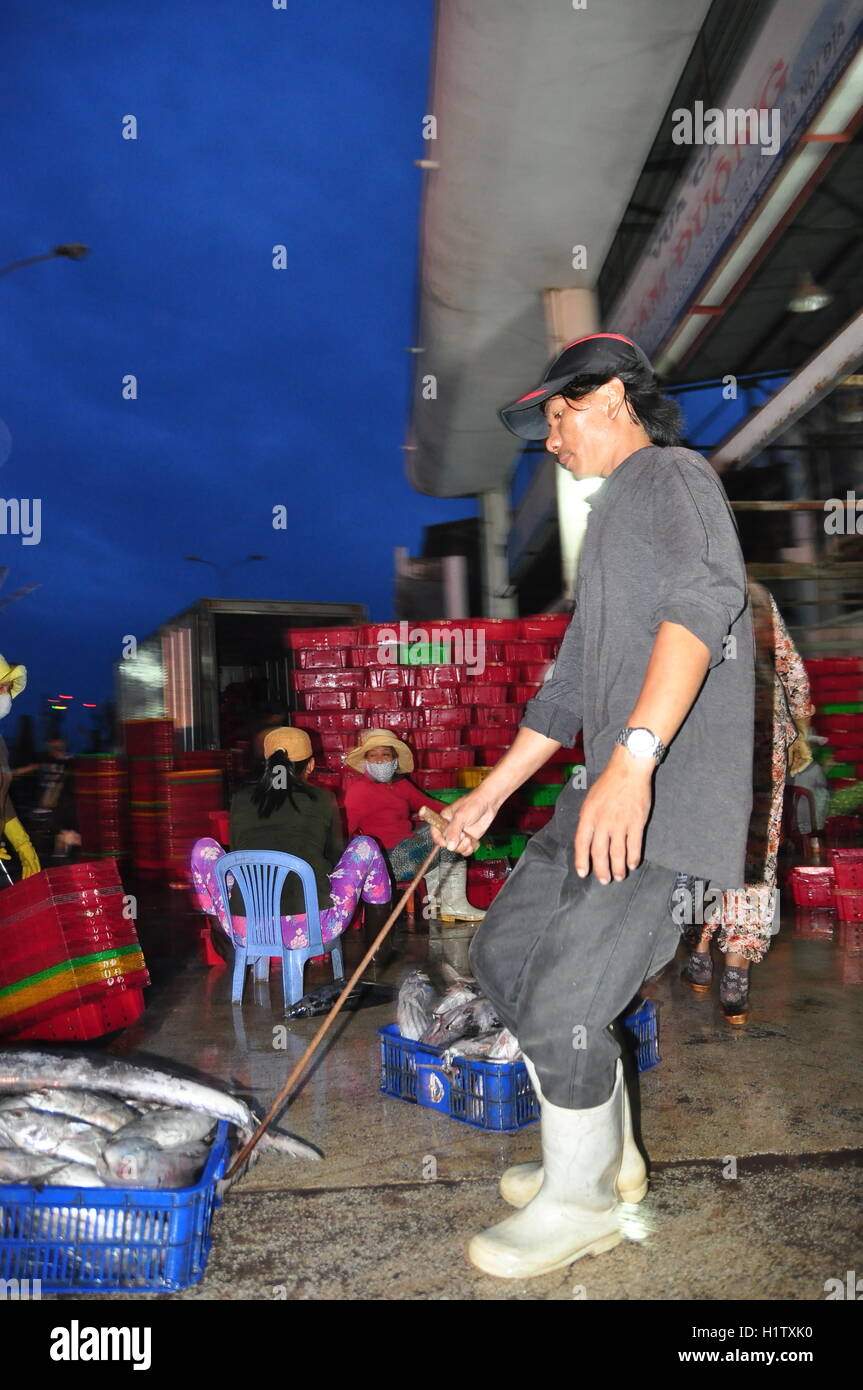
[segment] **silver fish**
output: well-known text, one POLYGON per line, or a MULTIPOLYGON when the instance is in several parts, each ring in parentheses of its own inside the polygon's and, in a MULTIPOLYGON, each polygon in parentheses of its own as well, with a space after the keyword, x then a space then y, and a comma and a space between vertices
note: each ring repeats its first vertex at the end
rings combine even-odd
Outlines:
MULTIPOLYGON (((0 1093, 23 1093, 42 1089, 85 1090, 108 1093, 132 1101, 148 1101, 174 1108, 188 1108, 225 1120, 236 1127, 244 1143, 257 1127, 257 1117, 244 1102, 214 1087, 150 1067, 138 1066, 126 1060, 99 1053, 40 1052, 36 1049, 0 1049, 0 1093)), ((267 1131, 258 1146, 261 1152, 270 1151, 294 1158, 319 1159, 321 1154, 311 1146, 291 1135, 267 1131)))
POLYGON ((437 996, 426 973, 420 970, 413 970, 406 975, 399 989, 397 1008, 397 1022, 400 1035, 411 1040, 418 1041, 430 1025, 437 996))
POLYGON ((49 1155, 71 1162, 82 1163, 94 1168, 106 1137, 105 1132, 83 1122, 70 1120, 66 1117, 31 1110, 24 1105, 18 1110, 0 1111, 0 1140, 27 1153, 49 1155))
POLYGON ((108 1132, 116 1132, 134 1120, 137 1112, 123 1102, 112 1097, 88 1091, 55 1089, 30 1092, 18 1098, 31 1109, 65 1116, 86 1122, 108 1132))
POLYGON ((53 1169, 44 1180, 46 1186, 89 1188, 101 1188, 106 1185, 95 1168, 72 1162, 53 1169))
POLYGON ((145 1139, 135 1137, 124 1138, 122 1134, 112 1138, 104 1147, 100 1171, 108 1185, 150 1188, 177 1188, 189 1186, 199 1178, 209 1154, 209 1146, 202 1144, 190 1144, 181 1148, 163 1149, 145 1139))
POLYGON ((421 1041, 437 1047, 446 1047, 452 1042, 464 1036, 471 1027, 472 1009, 477 997, 476 992, 467 985, 463 983, 451 985, 435 1007, 429 1027, 423 1033, 421 1041))
POLYGON ((16 1148, 0 1148, 0 1183, 28 1183, 37 1184, 45 1180, 49 1173, 57 1169, 59 1162, 58 1158, 48 1155, 36 1155, 24 1152, 16 1148))
POLYGON ((459 1056, 469 1059, 476 1059, 487 1060, 492 1049, 498 1041, 498 1030, 491 1030, 469 1039, 456 1040, 447 1048, 447 1052, 453 1056, 459 1056))
POLYGON ((190 1110, 174 1109, 153 1111, 128 1123, 115 1137, 122 1140, 141 1139, 164 1149, 178 1148, 205 1139, 214 1126, 213 1116, 190 1110))
POLYGON ((500 1061, 513 1062, 521 1059, 522 1055, 518 1040, 507 1028, 503 1027, 499 1031, 497 1040, 488 1055, 488 1061, 500 1061))

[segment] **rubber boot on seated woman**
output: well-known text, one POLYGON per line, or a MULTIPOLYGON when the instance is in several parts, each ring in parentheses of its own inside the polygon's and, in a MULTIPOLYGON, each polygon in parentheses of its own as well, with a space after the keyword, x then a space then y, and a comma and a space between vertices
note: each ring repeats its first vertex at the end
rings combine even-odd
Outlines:
MULTIPOLYGON (((233 795, 230 811, 230 846, 232 850, 270 850, 294 855, 311 865, 315 877, 323 943, 330 943, 347 928, 363 899, 367 923, 382 925, 390 909, 392 891, 388 869, 379 846, 369 835, 354 836, 345 847, 338 806, 331 792, 306 780, 316 764, 307 731, 284 725, 267 733, 264 743, 264 764, 258 780, 233 795)), ((214 839, 199 839, 192 852, 193 884, 203 911, 217 918, 225 933, 231 933, 214 866, 225 851, 214 839)), ((282 939, 290 949, 309 944, 302 883, 296 874, 289 874, 285 882, 281 902, 282 939)), ((235 936, 244 940, 245 919, 241 900, 235 888, 231 903, 235 936)))

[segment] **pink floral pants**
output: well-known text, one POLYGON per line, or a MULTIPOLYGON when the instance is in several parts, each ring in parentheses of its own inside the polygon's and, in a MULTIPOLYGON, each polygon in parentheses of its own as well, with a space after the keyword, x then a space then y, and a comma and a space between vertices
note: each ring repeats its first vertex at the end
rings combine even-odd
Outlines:
MULTIPOLYGON (((385 904, 391 900, 392 889, 389 872, 377 842, 369 836, 357 836, 350 841, 330 876, 332 907, 320 909, 322 939, 326 943, 342 933, 355 915, 360 899, 372 904, 385 904)), ((245 941, 245 917, 233 915, 233 935, 230 928, 214 865, 226 852, 213 838, 201 838, 193 847, 191 861, 193 885, 201 911, 216 917, 228 936, 245 941)), ((282 939, 290 950, 308 945, 306 914, 281 917, 282 939)))

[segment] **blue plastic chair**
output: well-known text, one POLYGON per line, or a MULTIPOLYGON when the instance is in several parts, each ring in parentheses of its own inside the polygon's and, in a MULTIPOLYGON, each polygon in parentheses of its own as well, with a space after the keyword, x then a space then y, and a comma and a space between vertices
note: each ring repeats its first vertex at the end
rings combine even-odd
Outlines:
POLYGON ((230 852, 217 861, 215 866, 235 950, 231 1003, 242 1003, 246 965, 253 964, 255 980, 268 979, 270 958, 281 955, 282 962, 284 996, 286 1008, 302 999, 304 965, 312 957, 330 953, 336 984, 345 980, 339 937, 327 945, 322 939, 316 880, 311 866, 304 860, 284 852, 248 850, 230 852), (282 938, 280 905, 283 886, 288 874, 297 873, 303 886, 308 942, 306 947, 288 948, 282 938), (233 875, 245 906, 246 926, 245 943, 238 942, 234 933, 229 890, 226 880, 228 874, 233 875))

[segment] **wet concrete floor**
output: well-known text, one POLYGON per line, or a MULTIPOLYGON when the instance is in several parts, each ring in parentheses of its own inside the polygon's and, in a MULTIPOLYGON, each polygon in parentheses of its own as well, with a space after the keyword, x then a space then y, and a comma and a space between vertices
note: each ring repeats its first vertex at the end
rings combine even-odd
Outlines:
MULTIPOLYGON (((498 1281, 471 1268, 463 1252, 470 1235, 507 1215, 496 1182, 508 1164, 538 1157, 539 1127, 496 1136, 380 1094, 378 1028, 396 1019, 393 1002, 343 1015, 279 1123, 323 1150, 323 1162, 298 1162, 265 1155, 230 1192, 215 1217, 213 1245, 204 1281, 183 1293, 151 1297, 187 1300, 604 1300, 821 1300, 826 1281, 861 1268, 861 1000, 863 996, 863 926, 844 926, 827 914, 787 916, 766 962, 753 971, 751 1022, 735 1030, 722 1017, 717 994, 697 999, 678 981, 679 961, 642 991, 659 1005, 661 1064, 640 1077, 641 1128, 651 1167, 651 1190, 642 1205, 624 1209, 625 1241, 610 1253, 580 1261, 563 1272, 524 1282, 498 1281)), ((321 1020, 284 1022, 280 971, 264 986, 248 982, 242 1008, 230 1004, 230 970, 187 955, 167 962, 144 1019, 108 1044, 113 1052, 146 1053, 182 1062, 266 1108, 321 1020)), ((390 963, 368 968, 365 979, 395 982, 410 965, 444 957, 463 967, 471 928, 432 926, 432 932, 398 930, 390 963)), ((326 969, 307 968, 306 987, 329 978, 326 969)), ((349 933, 348 956, 360 959, 360 934, 349 933)))

